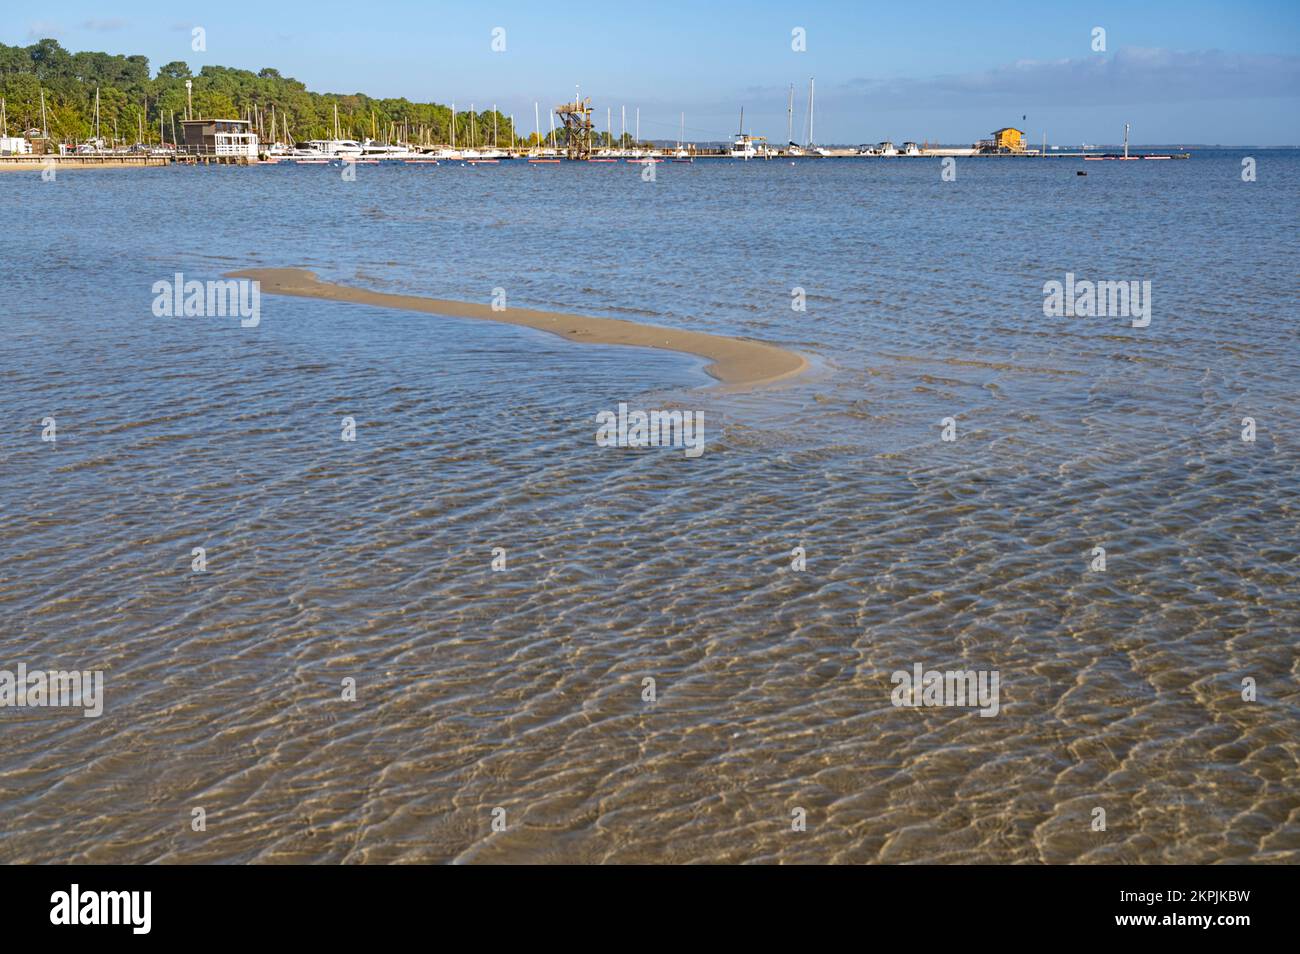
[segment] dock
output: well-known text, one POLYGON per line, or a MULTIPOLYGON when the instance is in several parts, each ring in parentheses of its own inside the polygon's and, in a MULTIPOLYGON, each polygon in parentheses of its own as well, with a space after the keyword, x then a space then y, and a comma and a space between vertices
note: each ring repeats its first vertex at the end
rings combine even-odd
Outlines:
POLYGON ((243 166, 260 164, 258 160, 245 155, 207 155, 186 153, 182 152, 174 158, 174 162, 184 165, 238 165, 243 166))
POLYGON ((94 168, 137 168, 166 166, 174 160, 169 156, 137 155, 53 155, 25 154, 10 156, 0 156, 0 171, 28 170, 38 172, 46 168, 65 169, 94 168))

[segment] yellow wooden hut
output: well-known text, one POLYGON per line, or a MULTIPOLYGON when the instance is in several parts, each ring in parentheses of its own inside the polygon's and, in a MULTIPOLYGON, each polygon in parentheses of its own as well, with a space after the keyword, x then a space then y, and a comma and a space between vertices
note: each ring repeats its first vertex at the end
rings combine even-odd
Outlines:
POLYGON ((1023 131, 1010 127, 1005 127, 992 132, 993 144, 996 151, 1022 152, 1026 151, 1026 143, 1023 131))

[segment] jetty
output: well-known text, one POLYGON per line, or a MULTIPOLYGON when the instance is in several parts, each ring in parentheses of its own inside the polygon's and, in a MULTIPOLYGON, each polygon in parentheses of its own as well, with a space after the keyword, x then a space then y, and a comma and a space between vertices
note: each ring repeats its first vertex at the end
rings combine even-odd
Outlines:
POLYGON ((26 170, 39 172, 47 168, 62 169, 107 168, 137 168, 166 166, 174 161, 172 156, 137 154, 79 154, 58 155, 25 154, 0 157, 0 171, 26 170))

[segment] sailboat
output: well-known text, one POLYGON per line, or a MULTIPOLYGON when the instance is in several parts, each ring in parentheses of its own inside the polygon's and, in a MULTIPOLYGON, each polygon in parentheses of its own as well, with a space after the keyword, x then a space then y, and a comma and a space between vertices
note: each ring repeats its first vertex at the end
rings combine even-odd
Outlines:
POLYGON ((684 145, 684 111, 681 115, 681 125, 677 147, 673 155, 672 160, 674 162, 693 163, 693 159, 684 145))
POLYGON ((729 151, 730 158, 740 158, 748 160, 756 155, 752 145, 744 133, 743 115, 744 111, 742 106, 740 116, 740 131, 736 135, 732 146, 729 151))
POLYGON ((460 155, 456 147, 456 119, 455 102, 450 104, 447 133, 450 140, 449 144, 440 145, 435 148, 426 150, 422 154, 423 158, 429 160, 450 161, 459 159, 460 155))
POLYGON ((482 153, 475 147, 475 108, 473 103, 471 103, 468 116, 468 131, 469 143, 468 147, 462 147, 460 152, 458 158, 464 161, 473 162, 482 158, 482 153))
POLYGON ((500 149, 498 143, 498 121, 499 115, 495 103, 493 106, 493 141, 492 146, 481 151, 481 157, 479 161, 491 164, 495 164, 504 158, 508 158, 508 154, 500 149))
POLYGON ((590 157, 589 162, 596 163, 616 163, 619 161, 613 147, 611 110, 607 107, 607 120, 606 147, 590 157))
POLYGON ((804 149, 793 140, 793 107, 794 85, 790 84, 787 109, 788 119, 788 132, 787 155, 791 157, 802 157, 806 155, 804 149))
POLYGON ((764 137, 757 137, 745 134, 744 129, 743 115, 744 111, 742 106, 740 122, 740 129, 728 154, 732 158, 738 158, 746 160, 759 157, 770 158, 770 154, 766 146, 764 137))
POLYGON ((831 154, 824 148, 815 145, 814 134, 814 79, 810 77, 809 92, 806 154, 821 157, 827 157, 831 154))
POLYGON ((612 133, 612 108, 607 107, 607 117, 606 144, 604 149, 598 150, 590 157, 589 162, 596 163, 617 163, 618 160, 614 156, 612 133))

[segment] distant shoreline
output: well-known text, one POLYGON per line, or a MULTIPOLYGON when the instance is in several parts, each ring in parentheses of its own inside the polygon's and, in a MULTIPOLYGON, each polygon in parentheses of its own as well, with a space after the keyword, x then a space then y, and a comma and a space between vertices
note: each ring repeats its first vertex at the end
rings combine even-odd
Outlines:
POLYGON ((689 354, 710 361, 704 370, 729 390, 742 390, 783 381, 803 373, 810 365, 802 355, 764 342, 612 319, 511 307, 498 311, 489 305, 380 292, 322 281, 311 271, 294 268, 255 268, 228 273, 225 277, 258 281, 263 293, 305 297, 415 311, 439 315, 492 321, 545 331, 577 343, 643 347, 689 354))

